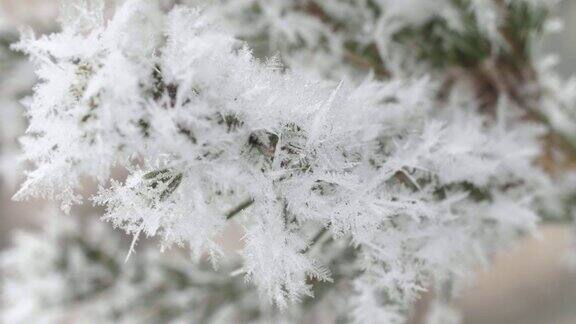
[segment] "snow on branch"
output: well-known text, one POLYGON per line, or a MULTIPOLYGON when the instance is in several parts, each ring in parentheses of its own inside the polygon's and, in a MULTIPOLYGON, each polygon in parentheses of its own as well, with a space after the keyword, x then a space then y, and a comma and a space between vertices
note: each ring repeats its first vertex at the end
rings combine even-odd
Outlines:
MULTIPOLYGON (((208 254, 215 265, 222 256, 217 240, 232 217, 245 227, 242 271, 270 301, 282 308, 314 294, 314 285, 335 280, 327 255, 318 252, 340 242, 352 245, 354 252, 350 264, 354 286, 351 301, 357 323, 367 323, 372 313, 394 322, 402 318, 422 291, 444 278, 462 278, 473 265, 490 257, 495 250, 519 235, 533 232, 538 221, 532 201, 548 183, 548 178, 534 163, 540 153, 539 139, 543 129, 527 123, 510 128, 505 120, 496 124, 479 112, 476 100, 464 100, 458 90, 438 101, 442 81, 429 76, 405 78, 397 75, 381 81, 381 75, 363 77, 362 83, 347 79, 336 83, 282 67, 277 60, 258 61, 248 47, 218 23, 212 12, 178 5, 165 14, 153 1, 128 0, 107 23, 95 7, 78 5, 71 9, 81 14, 67 16, 62 32, 38 38, 28 34, 15 46, 33 59, 40 79, 28 109, 30 125, 24 141, 25 158, 36 164, 15 198, 46 197, 60 200, 65 211, 81 200, 82 176, 96 179, 102 187, 92 201, 108 208, 104 218, 137 238, 141 235, 161 237, 163 249, 175 245, 188 245, 196 259, 208 254), (125 181, 110 180, 111 168, 121 166, 131 173, 125 181)), ((389 12, 399 15, 405 10, 399 7, 389 12)))

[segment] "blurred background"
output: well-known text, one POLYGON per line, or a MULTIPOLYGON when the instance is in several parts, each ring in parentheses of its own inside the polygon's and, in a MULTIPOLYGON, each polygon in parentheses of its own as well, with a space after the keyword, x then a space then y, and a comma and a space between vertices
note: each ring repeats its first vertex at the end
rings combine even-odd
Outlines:
MULTIPOLYGON (((535 324, 576 324, 576 272, 572 272, 567 266, 567 251, 576 245, 571 239, 569 233, 573 229, 558 227, 544 227, 539 237, 526 239, 511 250, 498 256, 493 269, 478 269, 477 282, 466 291, 458 302, 464 312, 464 324, 507 324, 512 323, 535 324)), ((21 203, 14 202, 10 199, 17 187, 19 170, 13 155, 9 155, 10 159, 2 159, 0 163, 10 177, 3 178, 0 187, 0 250, 10 244, 11 233, 15 228, 35 229, 43 220, 46 203, 41 201, 32 201, 21 203)), ((21 26, 28 25, 39 33, 55 29, 58 9, 58 0, 0 0, 0 32, 17 25, 21 26)), ((13 115, 21 113, 20 108, 8 97, 20 97, 25 96, 34 79, 29 67, 22 63, 21 67, 2 68, 0 80, 9 80, 17 74, 20 81, 7 87, 5 82, 0 81, 0 103, 4 103, 0 112, 0 125, 2 138, 15 138, 23 129, 24 123, 13 115)), ((552 53, 558 54, 561 62, 558 67, 560 73, 566 76, 576 73, 576 0, 565 0, 557 12, 564 20, 564 31, 547 39, 541 49, 542 55, 552 53)), ((1 151, 17 150, 17 143, 3 140, 1 151)), ((86 214, 93 212, 85 205, 77 214, 86 214)))

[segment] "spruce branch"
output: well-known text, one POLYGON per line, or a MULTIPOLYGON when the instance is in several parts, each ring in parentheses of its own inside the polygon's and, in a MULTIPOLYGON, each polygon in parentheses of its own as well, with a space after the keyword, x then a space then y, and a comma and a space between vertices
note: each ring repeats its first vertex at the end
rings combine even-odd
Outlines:
MULTIPOLYGON (((254 1, 235 21, 257 20, 259 28, 220 28, 214 19, 238 15, 224 6, 197 11, 183 5, 164 11, 146 0, 127 1, 109 23, 77 21, 63 28, 66 32, 38 39, 32 36, 17 45, 37 62, 40 81, 27 111, 34 134, 27 135, 25 151, 34 168, 21 190, 22 196, 55 198, 69 204, 78 202, 81 183, 85 176, 105 182, 112 166, 130 167, 135 159, 147 165, 163 162, 159 170, 135 171, 124 182, 110 181, 93 200, 106 206, 106 219, 130 234, 137 230, 161 239, 163 248, 186 243, 194 255, 216 255, 221 251, 214 241, 229 223, 212 214, 217 209, 229 221, 258 202, 252 213, 275 211, 270 215, 254 214, 257 221, 246 222, 241 266, 245 276, 269 302, 285 308, 315 293, 347 298, 357 324, 373 321, 400 322, 413 301, 437 278, 474 269, 476 258, 461 258, 472 246, 491 256, 519 233, 527 233, 539 224, 533 197, 549 184, 547 176, 535 162, 541 154, 539 129, 512 114, 504 116, 507 127, 493 121, 500 103, 538 114, 540 104, 546 101, 528 50, 546 15, 526 6, 534 1, 500 1, 505 12, 478 13, 483 1, 461 0, 442 1, 442 8, 425 0, 417 0, 407 7, 402 1, 254 1), (264 65, 236 37, 263 39, 297 66, 311 69, 306 73, 276 67, 274 60, 264 65), (341 291, 326 283, 333 280, 354 282, 341 291), (341 8, 356 10, 349 21, 337 11, 341 8), (387 51, 395 76, 386 71, 388 57, 379 51, 387 51), (380 27, 389 27, 396 35, 379 33, 380 27), (347 81, 336 84, 331 77, 344 75, 347 81), (346 248, 353 250, 353 258, 343 255, 346 248), (368 69, 377 75, 362 79, 368 69), (448 88, 438 91, 436 81, 448 88), (222 207, 233 200, 230 211, 222 207), (80 69, 79 62, 91 62, 80 69), (498 26, 493 18, 503 18, 498 26)), ((186 298, 197 282, 179 270, 158 270, 160 284, 140 293, 145 305, 173 289, 186 298)), ((212 314, 227 287, 201 284, 197 292, 208 298, 198 309, 212 314)), ((226 303, 246 309, 237 298, 249 290, 227 293, 226 303)), ((90 251, 94 263, 109 263, 108 259, 90 251)), ((545 115, 532 117, 543 124, 553 124, 545 115)), ((172 312, 172 305, 159 305, 158 313, 172 312)), ((138 267, 135 282, 147 280, 138 267)), ((78 6, 86 17, 94 10, 78 6)), ((296 305, 287 313, 303 313, 296 305)), ((201 316, 200 321, 209 321, 211 316, 201 316)))

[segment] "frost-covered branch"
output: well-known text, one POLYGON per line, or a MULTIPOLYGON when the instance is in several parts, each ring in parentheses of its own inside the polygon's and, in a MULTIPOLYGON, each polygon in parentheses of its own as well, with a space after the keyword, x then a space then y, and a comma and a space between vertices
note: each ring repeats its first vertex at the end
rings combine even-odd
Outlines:
MULTIPOLYGON (((130 0, 121 6, 109 22, 96 1, 69 7, 61 32, 46 36, 25 35, 15 48, 30 55, 40 79, 29 105, 30 126, 24 141, 25 158, 36 164, 15 198, 46 197, 60 200, 65 211, 80 201, 81 178, 87 176, 100 182, 99 194, 90 199, 108 210, 103 218, 137 238, 142 235, 160 237, 162 248, 187 245, 197 261, 207 256, 215 266, 223 256, 218 240, 232 219, 244 227, 242 272, 257 288, 259 294, 286 311, 300 301, 304 306, 319 288, 349 282, 341 292, 351 304, 350 318, 358 323, 401 323, 422 291, 448 282, 457 286, 477 264, 488 261, 495 252, 536 229, 544 206, 554 187, 549 175, 537 162, 544 156, 540 138, 565 128, 554 115, 573 98, 559 93, 558 79, 534 61, 530 51, 535 38, 546 27, 548 5, 538 1, 413 0, 409 1, 227 1, 200 9, 182 5, 163 9, 152 1, 130 0), (120 165, 131 173, 125 181, 110 179, 110 170, 120 165), (533 109, 546 116, 546 123, 526 120, 533 109), (281 59, 258 60, 255 55, 266 56, 279 50, 281 59), (350 257, 344 257, 342 246, 350 245, 350 257)), ((449 300, 437 300, 438 309, 448 309, 449 300)))

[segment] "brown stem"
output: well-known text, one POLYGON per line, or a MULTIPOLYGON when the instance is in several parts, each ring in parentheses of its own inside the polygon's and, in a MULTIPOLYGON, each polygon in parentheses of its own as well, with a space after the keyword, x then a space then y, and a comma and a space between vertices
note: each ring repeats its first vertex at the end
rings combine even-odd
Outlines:
MULTIPOLYGON (((555 127, 549 117, 539 109, 543 93, 538 81, 538 73, 532 65, 529 55, 527 54, 523 44, 513 37, 512 32, 508 27, 502 26, 499 30, 503 40, 507 43, 511 51, 513 58, 513 62, 508 59, 496 56, 491 58, 479 66, 472 73, 479 85, 486 84, 494 87, 495 95, 502 94, 506 94, 516 104, 527 112, 529 118, 545 125, 549 128, 551 133, 549 145, 555 145, 572 160, 576 160, 576 139, 565 132, 555 127), (527 92, 526 89, 532 89, 527 92)), ((509 7, 505 0, 494 0, 505 20, 509 13, 509 7)), ((490 103, 495 104, 495 100, 488 98, 490 103)))
POLYGON ((376 63, 369 59, 351 51, 346 51, 344 54, 344 59, 354 66, 358 68, 367 70, 371 70, 378 76, 383 78, 387 78, 391 76, 390 72, 380 64, 376 63))

